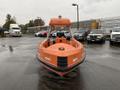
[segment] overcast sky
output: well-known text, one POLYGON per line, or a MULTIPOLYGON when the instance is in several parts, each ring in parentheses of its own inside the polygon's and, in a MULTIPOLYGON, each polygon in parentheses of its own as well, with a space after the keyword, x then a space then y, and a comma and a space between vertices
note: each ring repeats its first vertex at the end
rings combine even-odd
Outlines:
POLYGON ((99 18, 109 17, 120 16, 120 0, 0 0, 0 24, 3 24, 5 22, 5 18, 7 13, 11 14, 11 15, 16 17, 17 21, 20 25, 22 23, 26 23, 31 19, 35 19, 36 17, 40 17, 45 20, 46 23, 48 23, 49 19, 53 17, 57 17, 59 15, 63 15, 61 16, 69 18, 73 21, 76 21, 76 8, 74 7, 72 7, 72 3, 78 3, 80 7, 80 20, 85 20, 99 18))

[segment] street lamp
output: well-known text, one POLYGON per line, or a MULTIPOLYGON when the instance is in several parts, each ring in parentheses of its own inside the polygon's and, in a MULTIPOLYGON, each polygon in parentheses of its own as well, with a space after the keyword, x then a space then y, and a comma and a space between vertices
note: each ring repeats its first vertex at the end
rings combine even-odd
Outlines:
POLYGON ((79 5, 74 3, 73 2, 72 6, 76 6, 77 8, 77 28, 79 31, 79 5))

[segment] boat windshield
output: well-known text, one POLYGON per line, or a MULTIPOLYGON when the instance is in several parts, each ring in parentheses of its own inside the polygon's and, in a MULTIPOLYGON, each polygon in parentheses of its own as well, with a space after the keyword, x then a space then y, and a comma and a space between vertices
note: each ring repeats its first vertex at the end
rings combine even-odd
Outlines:
POLYGON ((53 29, 53 30, 58 31, 69 31, 69 27, 65 26, 55 26, 53 29))
POLYGON ((49 37, 55 36, 54 37, 58 36, 57 35, 57 33, 64 33, 65 36, 70 36, 71 37, 72 36, 70 31, 70 27, 66 26, 53 26, 55 27, 51 27, 51 29, 49 33, 49 37))

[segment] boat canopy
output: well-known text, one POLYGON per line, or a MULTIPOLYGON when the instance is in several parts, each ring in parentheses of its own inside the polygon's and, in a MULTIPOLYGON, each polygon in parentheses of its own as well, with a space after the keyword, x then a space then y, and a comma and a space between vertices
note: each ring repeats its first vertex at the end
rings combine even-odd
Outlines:
POLYGON ((69 19, 65 18, 52 18, 50 21, 49 25, 52 26, 70 26, 71 25, 71 21, 69 19))

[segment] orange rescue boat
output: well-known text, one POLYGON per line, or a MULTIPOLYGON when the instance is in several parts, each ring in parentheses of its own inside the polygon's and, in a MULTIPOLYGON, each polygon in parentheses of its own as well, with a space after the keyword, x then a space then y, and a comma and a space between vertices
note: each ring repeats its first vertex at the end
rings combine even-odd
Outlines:
POLYGON ((61 76, 63 76, 68 73, 75 69, 80 64, 84 61, 85 57, 85 53, 84 46, 79 42, 75 40, 72 36, 70 31, 71 21, 69 19, 63 18, 54 18, 52 19, 51 19, 49 24, 50 26, 50 28, 47 39, 40 43, 38 47, 37 57, 38 59, 45 67, 46 68, 51 71, 56 73, 57 74, 61 76), (54 31, 56 31, 56 37, 52 37, 52 34, 50 34, 54 31), (65 31, 66 29, 68 33, 67 33, 62 32, 65 31), (67 34, 68 34, 70 35, 68 36, 67 34))

